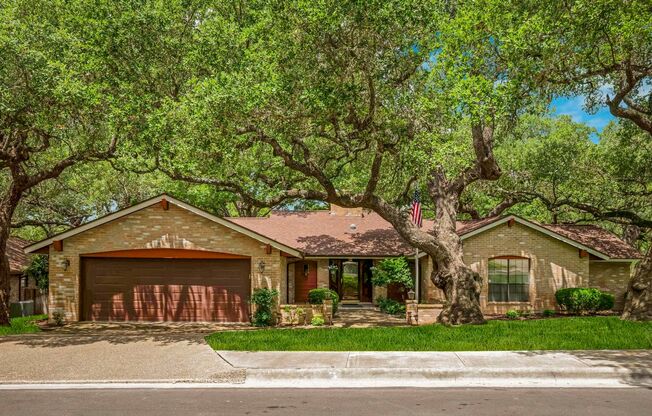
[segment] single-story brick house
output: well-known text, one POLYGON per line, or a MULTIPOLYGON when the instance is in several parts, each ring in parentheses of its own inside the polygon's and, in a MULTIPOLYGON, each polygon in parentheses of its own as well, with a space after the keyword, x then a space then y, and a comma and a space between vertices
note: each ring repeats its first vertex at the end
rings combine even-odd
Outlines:
MULTIPOLYGON (((373 287, 370 280, 372 265, 382 258, 406 255, 414 268, 415 252, 388 223, 375 213, 332 206, 330 210, 303 212, 273 212, 265 218, 221 218, 166 195, 161 195, 26 247, 28 253, 45 253, 50 255, 50 311, 63 311, 67 320, 220 321, 248 321, 250 312, 248 300, 254 288, 267 287, 279 290, 281 303, 304 303, 309 290, 316 287, 329 287, 337 291, 344 302, 372 302, 380 296, 401 296, 397 290, 373 287)), ((607 231, 594 226, 574 225, 543 225, 510 215, 477 221, 460 222, 457 229, 463 241, 465 261, 485 279, 481 300, 485 313, 502 313, 511 308, 538 310, 555 308, 554 292, 561 287, 587 286, 598 287, 616 295, 616 308, 621 308, 632 262, 639 257, 638 251, 607 231)), ((422 253, 419 257, 419 301, 426 303, 443 302, 442 293, 430 283, 431 260, 422 253)))

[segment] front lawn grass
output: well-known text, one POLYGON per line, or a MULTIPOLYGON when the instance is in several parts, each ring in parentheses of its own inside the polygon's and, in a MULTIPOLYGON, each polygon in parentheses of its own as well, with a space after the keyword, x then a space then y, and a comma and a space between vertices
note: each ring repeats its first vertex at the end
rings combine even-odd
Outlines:
POLYGON ((47 315, 32 315, 34 316, 20 317, 11 319, 10 326, 0 326, 0 336, 20 334, 40 332, 40 328, 37 326, 36 321, 47 319, 47 315))
POLYGON ((551 350, 652 349, 652 322, 645 323, 622 321, 617 317, 575 317, 567 318, 515 321, 489 321, 486 325, 451 327, 436 325, 413 327, 288 329, 274 328, 250 331, 227 331, 214 333, 206 337, 208 344, 216 350, 267 351, 479 351, 502 350, 551 350))

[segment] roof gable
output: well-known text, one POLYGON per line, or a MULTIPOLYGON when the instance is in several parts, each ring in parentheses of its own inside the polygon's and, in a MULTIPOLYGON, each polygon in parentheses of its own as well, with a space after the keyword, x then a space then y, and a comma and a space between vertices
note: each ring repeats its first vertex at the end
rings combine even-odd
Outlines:
POLYGON ((632 260, 640 258, 640 254, 632 247, 611 233, 599 227, 590 225, 548 224, 541 224, 513 215, 501 217, 495 217, 471 222, 458 228, 458 233, 463 241, 464 240, 512 220, 522 225, 540 232, 565 243, 583 250, 603 260, 632 260))
POLYGON ((287 253, 298 257, 302 257, 302 253, 294 248, 281 243, 247 228, 241 226, 229 220, 216 216, 198 208, 165 194, 163 194, 122 210, 117 211, 75 228, 69 230, 25 247, 24 252, 31 253, 48 246, 54 242, 66 239, 91 229, 121 218, 135 212, 165 201, 187 210, 197 215, 219 224, 276 248, 287 253))

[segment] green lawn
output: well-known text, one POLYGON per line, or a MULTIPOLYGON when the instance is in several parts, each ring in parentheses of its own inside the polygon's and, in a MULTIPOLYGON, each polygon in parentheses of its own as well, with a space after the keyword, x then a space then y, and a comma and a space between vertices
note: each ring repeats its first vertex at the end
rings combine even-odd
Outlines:
POLYGON ((486 325, 476 326, 447 327, 439 325, 415 327, 293 329, 267 329, 248 331, 231 331, 217 332, 205 337, 210 346, 217 350, 266 351, 474 351, 497 350, 564 350, 587 349, 652 349, 652 322, 642 323, 622 321, 617 317, 577 317, 519 321, 489 321, 486 325))
POLYGON ((0 336, 9 335, 31 333, 39 332, 40 328, 36 325, 35 321, 47 319, 47 315, 35 315, 24 317, 11 319, 11 324, 9 327, 5 326, 0 326, 0 336))

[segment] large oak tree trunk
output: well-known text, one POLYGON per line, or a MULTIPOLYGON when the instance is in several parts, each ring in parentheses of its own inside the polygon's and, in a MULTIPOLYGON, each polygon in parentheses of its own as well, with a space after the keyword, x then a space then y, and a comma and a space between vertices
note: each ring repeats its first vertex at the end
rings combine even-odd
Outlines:
POLYGON ((435 202, 437 210, 434 228, 435 233, 441 243, 440 251, 430 254, 437 265, 431 277, 434 284, 444 292, 446 299, 444 308, 438 318, 438 322, 448 325, 473 324, 481 324, 485 322, 480 306, 480 296, 482 284, 481 277, 464 263, 462 243, 460 238, 456 231, 456 221, 458 200, 456 195, 441 195, 435 202))
POLYGON ((12 186, 9 192, 5 195, 0 204, 0 251, 2 254, 0 257, 0 326, 6 326, 10 324, 10 270, 9 261, 7 255, 7 246, 11 228, 11 222, 14 212, 22 194, 23 193, 12 186))
POLYGON ((9 306, 10 298, 10 271, 8 259, 6 255, 7 238, 2 236, 8 235, 3 226, 0 232, 0 248, 3 254, 0 258, 0 326, 6 326, 10 324, 9 306))
POLYGON ((652 246, 642 261, 636 267, 634 274, 629 283, 626 301, 621 319, 636 321, 645 321, 652 320, 652 246))

